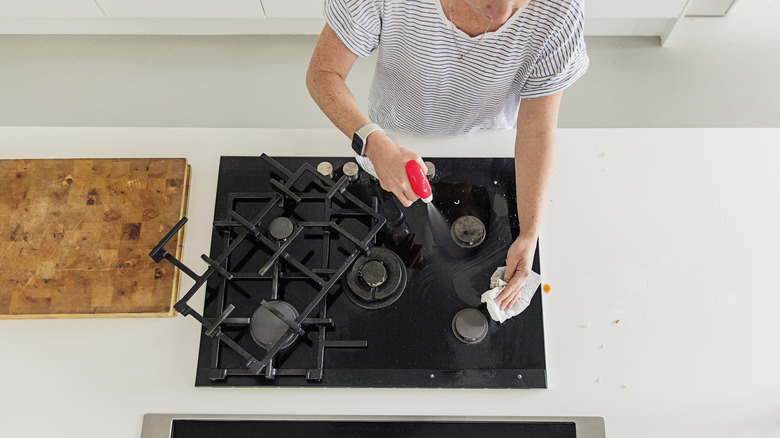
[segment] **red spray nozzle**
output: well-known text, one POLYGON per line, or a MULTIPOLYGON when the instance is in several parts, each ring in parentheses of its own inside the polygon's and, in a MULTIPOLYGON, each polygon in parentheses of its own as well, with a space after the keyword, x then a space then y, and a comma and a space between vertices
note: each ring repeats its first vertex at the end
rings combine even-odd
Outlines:
POLYGON ((415 160, 411 160, 406 163, 405 169, 413 190, 425 203, 429 203, 433 200, 432 190, 429 182, 422 167, 415 160))

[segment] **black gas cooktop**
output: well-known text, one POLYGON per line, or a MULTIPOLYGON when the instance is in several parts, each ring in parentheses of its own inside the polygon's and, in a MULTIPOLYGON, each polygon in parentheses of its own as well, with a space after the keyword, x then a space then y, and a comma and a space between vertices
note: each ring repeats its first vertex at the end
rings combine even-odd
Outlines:
MULTIPOLYGON (((164 251, 165 239, 150 254, 156 260, 169 259, 196 282, 175 307, 180 313, 194 317, 203 325, 196 379, 197 386, 456 387, 497 388, 546 388, 546 379, 541 298, 538 290, 527 310, 502 324, 492 321, 480 299, 495 268, 504 264, 507 249, 518 234, 513 159, 455 158, 430 158, 436 169, 431 179, 435 210, 419 201, 406 209, 349 158, 282 157, 273 159, 265 157, 221 157, 210 256, 202 255, 207 270, 200 276, 164 251), (187 303, 202 286, 207 290, 202 316, 187 303)), ((532 268, 539 273, 538 247, 532 268)), ((184 224, 184 220, 171 230, 170 237, 184 224)))

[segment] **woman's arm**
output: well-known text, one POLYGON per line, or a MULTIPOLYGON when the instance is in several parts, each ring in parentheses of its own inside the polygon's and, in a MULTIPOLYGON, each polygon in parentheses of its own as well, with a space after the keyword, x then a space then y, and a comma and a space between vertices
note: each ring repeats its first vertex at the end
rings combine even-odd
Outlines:
MULTIPOLYGON (((371 121, 361 110, 345 82, 347 76, 358 56, 346 47, 331 28, 327 24, 320 36, 311 59, 306 77, 307 87, 314 100, 335 126, 351 139, 354 132, 371 121)), ((419 155, 407 149, 397 146, 381 130, 368 135, 365 152, 373 164, 382 188, 395 194, 404 206, 410 206, 418 197, 411 188, 405 169, 406 161, 416 160, 425 171, 427 169, 419 155)))
POLYGON ((346 78, 358 56, 349 50, 341 41, 332 29, 326 24, 318 40, 307 71, 306 82, 309 91, 312 97, 321 109, 337 128, 350 138, 354 132, 370 122, 369 118, 361 111, 354 97, 345 82, 346 78))
POLYGON ((551 178, 555 160, 557 121, 562 91, 553 95, 521 101, 517 123, 517 134, 515 146, 515 168, 518 216, 520 232, 518 237, 508 250, 507 259, 507 267, 504 280, 509 284, 496 300, 501 309, 512 306, 519 297, 526 279, 530 274, 536 244, 539 233, 545 197, 551 178))

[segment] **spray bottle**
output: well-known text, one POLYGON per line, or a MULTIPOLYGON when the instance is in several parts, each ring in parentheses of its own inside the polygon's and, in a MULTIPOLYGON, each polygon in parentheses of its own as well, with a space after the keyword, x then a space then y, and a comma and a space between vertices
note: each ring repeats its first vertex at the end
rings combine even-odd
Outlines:
POLYGON ((414 160, 410 160, 406 164, 405 168, 413 191, 421 198, 424 203, 429 203, 432 201, 433 197, 431 186, 429 181, 422 167, 414 160))
MULTIPOLYGON (((411 160, 406 163, 405 168, 413 190, 425 203, 429 203, 432 201, 433 197, 431 186, 429 181, 422 167, 415 160, 411 160)), ((368 157, 355 154, 355 159, 362 168, 371 175, 376 178, 377 176, 373 164, 368 157)))

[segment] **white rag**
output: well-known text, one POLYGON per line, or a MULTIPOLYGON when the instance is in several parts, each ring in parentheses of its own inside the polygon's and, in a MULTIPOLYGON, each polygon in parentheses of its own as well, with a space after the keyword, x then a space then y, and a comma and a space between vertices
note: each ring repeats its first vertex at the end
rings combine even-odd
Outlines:
POLYGON ((523 312, 528 306, 537 289, 541 283, 541 275, 532 270, 526 281, 519 298, 512 306, 501 310, 495 300, 508 284, 503 279, 506 267, 500 267, 492 274, 490 285, 491 289, 483 293, 481 297, 481 302, 486 303, 488 311, 492 319, 500 323, 523 312))

